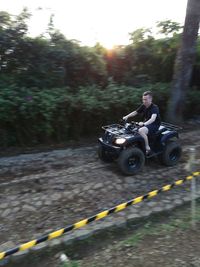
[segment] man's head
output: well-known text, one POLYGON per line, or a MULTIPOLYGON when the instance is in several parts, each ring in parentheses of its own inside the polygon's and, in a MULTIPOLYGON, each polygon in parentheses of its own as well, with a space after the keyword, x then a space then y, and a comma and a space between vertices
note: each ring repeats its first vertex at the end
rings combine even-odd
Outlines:
POLYGON ((143 95, 142 99, 143 103, 145 106, 145 107, 149 107, 152 103, 153 95, 152 97, 152 92, 151 91, 147 91, 143 93, 143 95))

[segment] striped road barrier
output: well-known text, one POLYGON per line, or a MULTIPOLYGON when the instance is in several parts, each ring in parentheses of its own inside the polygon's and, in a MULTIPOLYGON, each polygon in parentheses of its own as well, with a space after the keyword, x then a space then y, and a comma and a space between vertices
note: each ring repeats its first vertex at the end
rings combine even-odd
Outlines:
POLYGON ((25 243, 0 253, 0 260, 4 259, 6 257, 16 253, 20 251, 23 251, 31 248, 45 241, 60 237, 62 235, 73 230, 78 229, 94 221, 96 221, 106 217, 107 216, 113 213, 115 213, 121 211, 125 209, 129 206, 134 205, 143 201, 147 199, 150 199, 154 197, 163 192, 169 191, 170 190, 176 186, 182 185, 184 183, 191 180, 195 177, 199 176, 200 172, 194 172, 190 175, 182 179, 176 181, 171 184, 168 184, 164 186, 157 190, 154 190, 142 196, 137 197, 128 201, 111 208, 107 210, 105 210, 91 217, 82 220, 66 227, 55 231, 39 238, 25 243))

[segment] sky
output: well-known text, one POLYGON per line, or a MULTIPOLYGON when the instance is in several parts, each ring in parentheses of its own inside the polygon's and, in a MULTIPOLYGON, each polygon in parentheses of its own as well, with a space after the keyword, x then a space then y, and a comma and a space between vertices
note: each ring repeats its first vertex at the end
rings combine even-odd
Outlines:
POLYGON ((54 26, 58 29, 65 35, 67 39, 75 39, 81 42, 81 44, 86 45, 93 46, 96 42, 100 42, 104 47, 111 48, 115 45, 124 45, 129 43, 129 33, 141 27, 149 28, 155 26, 157 21, 162 21, 168 19, 184 24, 186 10, 187 0, 0 0, 0 10, 9 12, 10 14, 17 15, 22 11, 23 7, 27 7, 32 14, 32 17, 29 22, 29 34, 34 37, 45 32, 49 21, 50 15, 54 13, 54 26))

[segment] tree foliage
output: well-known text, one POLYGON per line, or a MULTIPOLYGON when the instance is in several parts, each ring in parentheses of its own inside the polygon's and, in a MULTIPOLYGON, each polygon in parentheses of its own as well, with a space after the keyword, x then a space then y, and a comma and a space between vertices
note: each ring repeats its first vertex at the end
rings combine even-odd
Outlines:
MULTIPOLYGON (((52 15, 45 33, 35 38, 29 37, 27 22, 31 15, 25 8, 19 16, 12 16, 6 12, 0 11, 0 142, 0 146, 35 144, 55 141, 60 142, 85 135, 93 134, 99 129, 101 124, 116 121, 125 114, 139 105, 142 92, 151 88, 155 93, 155 101, 161 106, 162 116, 169 97, 169 84, 172 78, 175 56, 180 44, 180 32, 181 27, 178 23, 170 21, 159 22, 156 29, 164 35, 157 39, 153 36, 151 29, 138 29, 130 34, 130 44, 125 46, 119 46, 112 50, 108 50, 98 43, 93 47, 84 46, 76 40, 69 40, 59 31, 54 27, 52 15)), ((200 43, 198 39, 198 53, 192 83, 198 93, 200 66, 200 43)), ((187 101, 186 116, 192 107, 191 101, 196 101, 192 92, 187 101)), ((195 112, 200 112, 197 106, 195 112)))

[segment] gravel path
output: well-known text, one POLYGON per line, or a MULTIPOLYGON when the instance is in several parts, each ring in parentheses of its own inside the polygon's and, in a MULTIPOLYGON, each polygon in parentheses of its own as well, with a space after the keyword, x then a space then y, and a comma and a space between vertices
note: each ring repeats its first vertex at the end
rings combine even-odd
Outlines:
MULTIPOLYGON (((12 157, 0 157, 0 245, 8 241, 16 245, 60 228, 113 206, 161 187, 174 181, 185 177, 188 173, 185 169, 185 165, 188 159, 188 150, 190 145, 195 145, 197 149, 197 158, 200 159, 200 153, 198 149, 200 146, 200 129, 194 131, 184 132, 181 136, 184 152, 181 162, 175 167, 166 167, 161 165, 155 160, 149 160, 141 173, 137 175, 128 177, 121 174, 115 164, 105 164, 100 161, 96 154, 96 146, 62 149, 41 153, 20 155, 12 157)), ((149 202, 143 203, 130 207, 125 211, 111 216, 104 222, 107 223, 114 220, 117 224, 120 218, 124 220, 129 217, 148 215, 150 210, 159 211, 165 208, 170 208, 174 205, 180 205, 190 198, 190 183, 186 183, 185 185, 158 196, 149 202)), ((200 184, 197 182, 197 190, 200 191, 200 184)))

